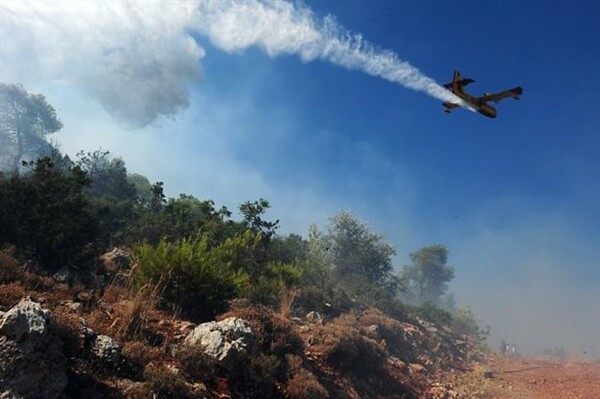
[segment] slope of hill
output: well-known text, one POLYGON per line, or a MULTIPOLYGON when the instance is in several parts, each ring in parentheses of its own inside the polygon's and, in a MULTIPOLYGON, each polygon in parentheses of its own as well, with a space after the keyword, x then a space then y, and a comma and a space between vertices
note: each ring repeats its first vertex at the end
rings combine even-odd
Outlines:
POLYGON ((167 397, 245 398, 260 397, 287 398, 431 398, 484 397, 485 388, 473 379, 481 379, 480 362, 486 358, 477 340, 454 332, 447 326, 434 324, 417 318, 402 320, 391 318, 378 310, 359 303, 342 312, 335 309, 323 312, 296 313, 293 304, 275 309, 241 300, 233 300, 227 313, 217 315, 217 321, 195 324, 157 306, 156 291, 142 290, 135 294, 127 289, 127 273, 101 291, 65 283, 65 275, 36 272, 17 262, 4 250, 2 257, 0 296, 0 359, 4 372, 0 377, 1 390, 17 397, 27 397, 30 392, 44 392, 48 381, 34 377, 53 371, 65 376, 48 396, 87 397, 167 397), (54 349, 37 352, 30 344, 34 339, 54 349), (47 325, 47 337, 30 329, 31 325, 47 325), (18 338, 6 332, 21 328, 24 332, 18 338), (195 334, 198 338, 193 343, 190 337, 195 334), (24 373, 32 376, 22 381, 24 373), (24 364, 20 359, 30 359, 24 364))

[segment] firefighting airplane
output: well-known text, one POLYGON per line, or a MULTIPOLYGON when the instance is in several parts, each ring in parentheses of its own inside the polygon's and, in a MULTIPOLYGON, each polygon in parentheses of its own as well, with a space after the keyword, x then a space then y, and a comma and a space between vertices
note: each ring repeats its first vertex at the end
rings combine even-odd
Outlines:
POLYGON ((444 84, 444 87, 448 89, 454 94, 464 101, 464 104, 460 104, 449 102, 442 103, 445 108, 443 112, 450 113, 451 109, 459 107, 464 107, 478 112, 487 117, 496 118, 497 112, 495 108, 488 104, 489 101, 497 102, 505 98, 510 97, 518 100, 523 91, 523 90, 520 86, 493 94, 485 93, 479 97, 473 97, 464 91, 464 86, 474 82, 474 80, 469 78, 461 78, 460 71, 455 71, 452 83, 444 84))

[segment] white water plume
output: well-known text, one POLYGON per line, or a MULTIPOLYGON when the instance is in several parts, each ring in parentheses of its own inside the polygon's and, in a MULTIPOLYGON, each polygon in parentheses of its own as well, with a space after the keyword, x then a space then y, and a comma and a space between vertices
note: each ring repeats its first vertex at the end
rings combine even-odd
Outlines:
POLYGON ((306 5, 280 0, 201 0, 199 4, 199 23, 196 27, 218 47, 229 52, 244 49, 251 46, 258 46, 272 56, 280 54, 298 54, 304 62, 319 59, 350 69, 359 70, 418 91, 422 91, 439 100, 463 103, 460 99, 428 77, 407 62, 403 61, 392 51, 379 49, 363 39, 360 34, 353 34, 338 24, 333 16, 329 15, 319 19, 306 5))
POLYGON ((39 82, 57 81, 75 85, 97 101, 117 120, 133 127, 143 127, 160 116, 173 116, 189 105, 189 86, 200 78, 200 62, 206 53, 191 34, 205 36, 217 47, 228 52, 236 52, 255 45, 270 55, 296 54, 305 62, 318 59, 350 69, 361 71, 427 94, 441 100, 462 103, 458 98, 391 51, 380 49, 363 39, 360 34, 353 34, 338 24, 333 16, 319 17, 303 3, 280 0, 182 0, 175 2, 149 2, 117 0, 88 2, 5 0, 0 3, 0 80, 6 82, 21 82, 27 85, 39 82))

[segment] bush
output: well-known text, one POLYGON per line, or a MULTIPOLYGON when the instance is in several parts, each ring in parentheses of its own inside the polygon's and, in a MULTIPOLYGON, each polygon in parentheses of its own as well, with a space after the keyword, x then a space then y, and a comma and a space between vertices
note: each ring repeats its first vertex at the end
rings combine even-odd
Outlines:
POLYGON ((204 353, 203 349, 199 345, 194 347, 186 347, 177 351, 175 355, 180 362, 184 373, 194 381, 207 383, 215 379, 218 365, 216 360, 212 357, 204 353))
POLYGON ((337 338, 335 342, 327 348, 324 354, 324 358, 329 364, 342 370, 349 371, 356 373, 369 373, 377 370, 382 363, 385 357, 385 352, 373 341, 362 336, 356 331, 347 331, 337 338))
POLYGON ((332 366, 344 371, 359 374, 367 374, 376 373, 380 370, 386 355, 384 350, 379 343, 372 339, 363 336, 360 331, 360 325, 355 316, 347 314, 334 319, 329 323, 319 328, 315 333, 313 343, 316 352, 322 353, 323 359, 332 366))
POLYGON ((161 293, 161 305, 180 309, 183 315, 202 320, 209 320, 227 308, 227 300, 247 290, 250 284, 248 274, 239 266, 245 259, 244 254, 251 246, 255 237, 251 233, 229 239, 216 247, 209 247, 209 238, 205 236, 193 239, 182 239, 171 243, 163 240, 156 246, 142 244, 134 247, 133 256, 136 263, 133 270, 132 288, 137 291, 147 284, 158 286, 161 293))
POLYGON ((427 302, 417 307, 413 308, 411 316, 421 318, 428 322, 435 324, 439 326, 449 326, 452 321, 452 315, 448 312, 435 306, 435 305, 429 302, 427 302))
POLYGON ((323 387, 315 376, 306 369, 300 368, 292 375, 285 389, 285 392, 290 399, 302 399, 325 398, 329 397, 328 391, 323 387))
POLYGON ((281 299, 283 295, 299 282, 302 276, 302 270, 297 266, 293 264, 277 263, 267 263, 255 283, 251 285, 249 292, 249 296, 254 302, 270 305, 276 305, 281 299))
POLYGON ((184 399, 192 397, 192 392, 188 387, 184 378, 179 374, 172 370, 168 366, 162 365, 160 366, 153 366, 146 368, 144 375, 146 380, 143 389, 131 396, 133 397, 146 398, 153 398, 177 399, 179 398, 184 399))
POLYGON ((471 309, 468 307, 461 309, 457 310, 452 316, 452 327, 455 332, 462 335, 468 335, 476 339, 480 340, 484 340, 489 334, 489 327, 485 330, 481 329, 478 324, 474 314, 471 309))
POLYGON ((140 378, 143 373, 145 365, 160 358, 164 357, 164 349, 162 348, 149 346, 146 342, 140 341, 130 341, 123 344, 122 355, 128 364, 132 375, 136 378, 140 378))
POLYGON ((90 267, 97 252, 91 244, 95 241, 97 232, 97 220, 92 216, 88 202, 83 192, 84 188, 90 181, 80 168, 74 167, 64 171, 55 167, 49 158, 42 158, 35 163, 31 172, 22 176, 15 174, 9 178, 0 177, 0 244, 13 244, 21 251, 40 261, 41 265, 52 272, 63 266, 78 269, 90 267))
MULTIPOLYGON (((359 321, 363 329, 375 325, 377 325, 376 338, 385 341, 387 350, 392 354, 404 360, 414 362, 417 358, 414 347, 409 339, 404 327, 401 322, 390 317, 375 309, 364 311, 359 317, 359 321)), ((371 331, 367 330, 365 335, 373 334, 371 331)))
POLYGON ((249 322, 257 338, 260 348, 263 352, 281 357, 287 354, 304 354, 304 342, 295 330, 290 322, 276 314, 271 309, 261 305, 255 306, 249 306, 242 301, 235 301, 232 305, 232 309, 225 314, 219 315, 218 320, 222 320, 229 317, 239 317, 249 322))

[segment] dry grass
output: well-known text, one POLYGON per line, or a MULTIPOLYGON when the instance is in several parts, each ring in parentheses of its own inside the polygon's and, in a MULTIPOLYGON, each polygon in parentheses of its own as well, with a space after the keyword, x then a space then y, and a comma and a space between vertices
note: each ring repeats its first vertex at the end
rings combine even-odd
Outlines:
POLYGON ((64 352, 69 357, 77 356, 81 354, 84 348, 85 344, 83 337, 81 333, 83 325, 81 318, 65 308, 56 308, 52 314, 52 325, 55 332, 57 333, 64 343, 64 352))
POLYGON ((472 371, 456 373, 446 373, 443 377, 443 384, 450 388, 455 394, 457 398, 482 399, 487 399, 495 397, 495 389, 491 380, 484 377, 484 373, 487 369, 482 365, 476 364, 472 371))
POLYGON ((291 289, 283 292, 280 299, 279 316, 283 318, 289 318, 292 314, 294 309, 294 305, 296 301, 299 296, 300 290, 298 289, 291 289))
POLYGON ((110 283, 104 292, 100 299, 103 302, 112 304, 116 303, 125 298, 127 298, 129 292, 126 288, 113 283, 110 283))
POLYGON ((0 252, 0 284, 4 284, 19 283, 26 288, 42 291, 48 291, 52 289, 55 283, 52 277, 43 273, 37 273, 27 269, 15 256, 15 249, 12 247, 1 249, 0 252))
POLYGON ((154 361, 164 358, 164 352, 161 348, 149 346, 145 341, 130 341, 123 344, 122 351, 123 356, 135 369, 139 371, 143 370, 146 365, 154 361))
POLYGON ((143 333, 148 327, 148 315, 151 311, 155 310, 159 299, 159 294, 156 286, 146 285, 139 290, 135 295, 132 300, 126 301, 120 301, 122 305, 120 315, 122 321, 120 329, 117 332, 117 336, 129 339, 143 338, 143 333))
POLYGON ((127 294, 117 287, 111 287, 105 292, 105 296, 115 301, 108 307, 97 307, 90 312, 87 319, 92 329, 101 334, 108 335, 120 341, 131 341, 146 340, 147 334, 152 328, 149 315, 155 312, 159 298, 157 288, 153 286, 148 285, 143 287, 136 294, 129 298, 124 298, 127 294))
POLYGON ((20 284, 14 283, 0 285, 0 310, 6 311, 14 306, 27 294, 24 288, 20 284))

